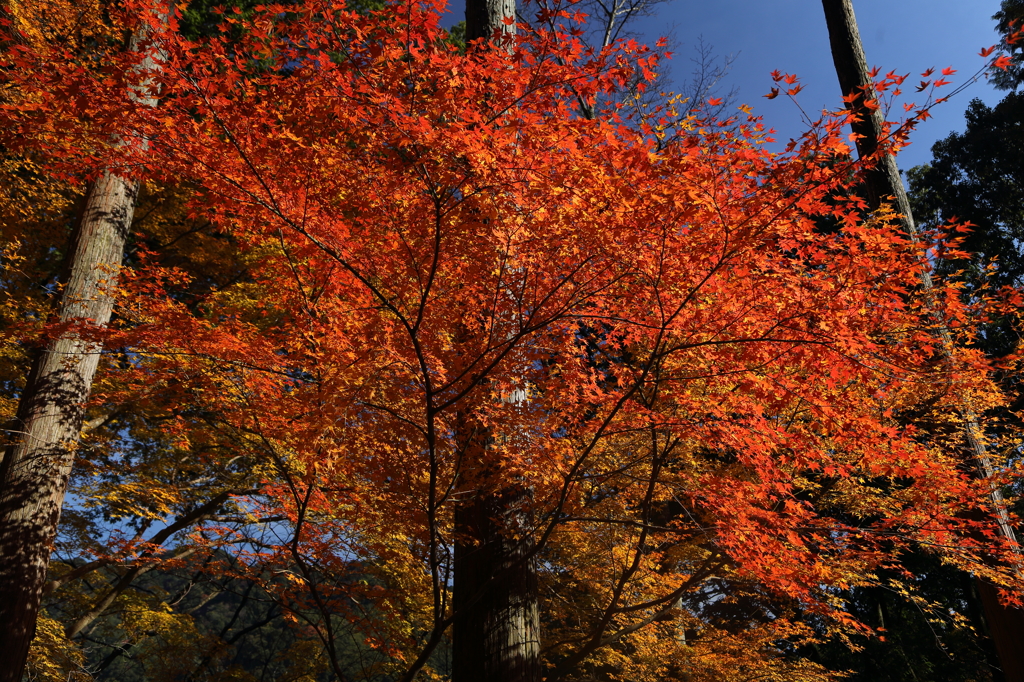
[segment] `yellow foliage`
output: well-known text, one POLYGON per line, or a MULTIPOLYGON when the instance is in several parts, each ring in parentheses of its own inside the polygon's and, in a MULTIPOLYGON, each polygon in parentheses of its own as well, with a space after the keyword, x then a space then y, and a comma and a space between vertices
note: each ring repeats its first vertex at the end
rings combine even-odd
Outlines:
POLYGON ((31 682, 85 682, 93 678, 84 670, 85 656, 81 649, 64 636, 64 627, 60 622, 40 613, 36 625, 36 633, 29 652, 26 671, 26 681, 31 682))
POLYGON ((7 0, 5 9, 13 20, 14 28, 20 32, 30 44, 37 46, 41 44, 58 45, 76 52, 86 47, 92 42, 111 38, 117 35, 117 27, 109 24, 109 16, 106 11, 107 3, 103 0, 7 0))
POLYGON ((67 243, 78 193, 67 185, 43 177, 33 160, 22 157, 0 156, 0 381, 8 390, 0 391, 0 421, 7 422, 14 417, 17 407, 15 396, 23 383, 31 362, 30 345, 25 343, 26 337, 35 337, 51 308, 60 261, 67 243))

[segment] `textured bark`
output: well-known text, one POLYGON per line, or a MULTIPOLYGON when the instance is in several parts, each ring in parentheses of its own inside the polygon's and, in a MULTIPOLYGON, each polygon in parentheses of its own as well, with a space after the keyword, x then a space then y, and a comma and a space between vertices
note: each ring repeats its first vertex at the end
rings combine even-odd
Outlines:
MULTIPOLYGON (((828 28, 833 59, 844 96, 861 93, 872 98, 871 80, 851 0, 822 0, 828 28)), ((1019 610, 1002 607, 991 594, 992 588, 978 583, 982 592, 986 618, 990 625, 1007 682, 1024 682, 1024 634, 1005 630, 1024 623, 1024 615, 1019 610)), ((885 153, 877 161, 877 165, 865 173, 864 180, 867 190, 869 206, 875 211, 883 201, 890 200, 901 215, 904 229, 912 241, 918 241, 919 237, 904 186, 894 156, 885 153)), ((970 452, 978 475, 983 480, 990 480, 994 472, 978 416, 968 405, 960 405, 960 411, 965 444, 970 452)), ((852 124, 852 130, 859 136, 856 143, 859 156, 863 158, 876 154, 883 131, 883 121, 880 109, 869 111, 863 108, 859 119, 852 124)), ((1001 490, 994 485, 989 488, 1000 534, 1011 542, 1016 542, 1015 534, 1001 490)), ((953 339, 937 308, 933 307, 932 312, 941 342, 940 352, 947 360, 952 356, 953 339)), ((933 287, 929 270, 921 269, 922 288, 927 294, 933 287)))
POLYGON ((479 39, 491 39, 497 30, 501 36, 514 36, 516 32, 514 20, 516 9, 516 0, 466 0, 466 37, 468 41, 479 39), (506 18, 511 18, 514 22, 510 24, 505 23, 506 18))
POLYGON ((507 489, 500 494, 485 495, 463 504, 456 510, 456 530, 460 537, 455 549, 454 609, 456 614, 453 643, 453 682, 537 682, 541 679, 539 657, 540 641, 537 579, 532 554, 531 529, 527 527, 529 496, 527 492, 507 489))
POLYGON ((996 649, 1003 681, 1008 682, 1019 682, 1024 680, 1024 611, 1006 607, 999 602, 998 593, 993 586, 978 580, 977 585, 981 600, 988 632, 996 649))
MULTIPOLYGON (((865 86, 873 94, 865 56, 857 27, 851 0, 823 0, 834 62, 844 95, 862 92, 865 86)), ((914 242, 918 241, 919 237, 905 190, 893 155, 885 154, 878 161, 876 166, 865 174, 869 205, 874 210, 886 199, 891 200, 902 217, 903 229, 914 242)), ((979 476, 986 480, 992 476, 993 468, 985 446, 977 414, 967 406, 961 406, 965 442, 973 455, 979 476)), ((880 109, 869 112, 865 110, 852 127, 859 137, 856 142, 859 156, 863 158, 875 153, 884 130, 880 109)), ((993 487, 991 493, 1001 534, 1012 541, 1016 540, 1001 492, 993 487)), ((937 311, 933 311, 942 343, 941 352, 946 358, 950 357, 953 343, 951 335, 937 311)), ((921 269, 922 288, 927 292, 932 289, 932 279, 927 269, 921 269)))
MULTIPOLYGON (((0 682, 20 682, 33 633, 68 477, 83 424, 84 413, 102 348, 77 330, 70 330, 50 342, 35 361, 21 396, 15 429, 18 440, 5 451, 0 469, 0 682)), ((113 293, 135 207, 138 184, 105 172, 90 186, 65 262, 65 275, 57 315, 62 323, 82 322, 100 328, 109 322, 113 305, 113 293)), ((141 94, 135 98, 144 105, 154 106, 155 100, 141 94)), ((145 34, 135 34, 130 49, 137 49, 145 34)), ((140 68, 153 68, 152 59, 146 59, 140 68)))
MULTIPOLYGON (((829 33, 832 54, 839 82, 844 96, 865 92, 863 88, 868 87, 869 98, 873 96, 872 84, 851 1, 847 0, 822 0, 829 33)), ((887 154, 875 167, 866 173, 864 178, 870 207, 875 210, 885 198, 892 197, 898 210, 905 216, 905 228, 916 235, 905 190, 894 158, 887 154)), ((871 113, 864 107, 860 117, 851 124, 852 131, 857 135, 856 144, 858 154, 862 159, 874 154, 883 131, 881 113, 877 110, 871 113)))

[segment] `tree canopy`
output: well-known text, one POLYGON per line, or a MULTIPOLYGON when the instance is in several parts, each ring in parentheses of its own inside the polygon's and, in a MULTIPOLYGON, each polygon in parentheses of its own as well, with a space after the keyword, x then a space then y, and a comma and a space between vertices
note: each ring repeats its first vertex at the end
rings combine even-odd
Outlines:
POLYGON ((151 69, 115 38, 78 43, 9 32, 4 55, 3 119, 5 248, 4 382, 16 393, 31 350, 70 330, 105 347, 69 489, 76 502, 63 517, 33 673, 54 680, 83 662, 107 676, 136 653, 174 662, 142 673, 147 679, 258 678, 247 661, 258 660, 274 679, 448 679, 454 641, 475 636, 464 613, 527 563, 535 576, 540 629, 535 654, 544 679, 829 679, 830 671, 797 653, 825 637, 867 632, 864 615, 841 597, 850 586, 884 585, 928 609, 915 587, 921 556, 982 576, 1015 602, 1021 586, 1014 548, 995 532, 988 486, 1014 483, 1017 470, 1002 467, 995 481, 978 480, 965 468, 957 428, 964 401, 983 414, 1007 402, 977 341, 984 321, 1020 304, 1013 290, 964 298, 955 278, 922 292, 918 274, 935 258, 962 258, 956 223, 939 227, 931 244, 909 240, 890 209, 867 213, 854 185, 858 168, 842 132, 851 112, 827 114, 782 154, 766 149, 768 134, 749 108, 719 119, 668 95, 644 108, 621 96, 645 90, 662 56, 627 39, 595 50, 583 44, 573 6, 550 6, 498 49, 457 45, 439 24, 440 2, 395 2, 367 10, 325 0, 230 9, 200 35, 140 0, 106 8, 105 26, 148 25, 151 69), (102 169, 144 183, 111 327, 49 320, 55 270, 77 192, 102 169), (486 544, 456 517, 475 498, 501 511, 477 520, 513 551, 460 602, 460 553, 486 544), (941 357, 935 305, 959 342, 941 357), (160 101, 157 107, 139 106, 140 87, 160 101))

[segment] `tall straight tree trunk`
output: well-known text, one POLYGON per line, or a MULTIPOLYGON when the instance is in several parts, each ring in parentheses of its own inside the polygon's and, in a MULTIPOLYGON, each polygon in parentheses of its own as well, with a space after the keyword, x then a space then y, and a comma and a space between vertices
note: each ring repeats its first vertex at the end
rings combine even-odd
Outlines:
POLYGON ((508 487, 498 493, 479 494, 460 504, 455 513, 457 540, 455 550, 453 606, 456 614, 454 629, 452 680, 457 682, 539 682, 541 678, 539 655, 540 633, 537 577, 533 559, 528 507, 530 500, 526 488, 508 487))
MULTIPOLYGON (((541 682, 538 590, 529 513, 530 493, 526 483, 510 481, 496 487, 489 484, 490 475, 485 434, 469 447, 464 481, 476 489, 465 496, 455 510, 455 540, 453 605, 454 613, 452 682, 541 682)), ((512 37, 515 33, 515 0, 466 0, 467 40, 512 37)), ((511 45, 497 41, 487 49, 511 45)), ((524 396, 513 396, 510 400, 522 400, 524 396)))
MULTIPOLYGON (((861 93, 872 99, 874 94, 851 0, 822 0, 828 28, 833 59, 844 96, 861 93)), ((1001 606, 991 586, 979 583, 986 619, 997 649, 1006 682, 1024 682, 1024 611, 1001 606)), ((903 183, 894 156, 887 154, 878 159, 877 165, 865 174, 869 205, 874 211, 884 200, 891 200, 902 217, 903 227, 910 239, 916 242, 919 238, 903 183)), ((960 409, 965 443, 973 458, 978 477, 991 480, 993 469, 985 444, 978 416, 970 406, 961 404, 960 409)), ((884 130, 881 109, 869 110, 862 106, 861 117, 852 124, 859 156, 863 158, 875 153, 884 130)), ((1016 543, 1015 533, 1001 492, 998 487, 991 486, 990 494, 1001 536, 1016 543)), ((951 334, 937 311, 933 311, 941 339, 940 351, 946 359, 951 357, 953 342, 951 334)), ((933 288, 930 273, 922 268, 921 276, 922 286, 926 293, 933 288)))
MULTIPOLYGON (((100 357, 101 347, 72 329, 49 342, 33 364, 20 399, 15 429, 18 440, 5 451, 0 466, 0 682, 20 682, 35 628, 50 555, 68 479, 83 422, 84 412, 100 357)), ((89 187, 64 265, 63 287, 56 313, 60 323, 83 322, 98 328, 108 324, 114 303, 113 293, 135 207, 138 184, 105 171, 89 187)), ((149 35, 145 27, 134 34, 129 48, 136 51, 149 35)), ((155 106, 156 99, 141 90, 132 96, 141 106, 155 106)), ((156 66, 151 55, 139 67, 147 71, 156 66)))

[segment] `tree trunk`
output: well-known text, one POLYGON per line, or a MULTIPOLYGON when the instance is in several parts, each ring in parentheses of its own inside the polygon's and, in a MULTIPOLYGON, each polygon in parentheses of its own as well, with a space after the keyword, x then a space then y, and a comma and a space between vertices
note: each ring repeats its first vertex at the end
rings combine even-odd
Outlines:
MULTIPOLYGON (((844 96, 863 93, 864 97, 875 98, 851 0, 822 0, 828 28, 833 59, 844 96)), ((999 653, 1001 665, 1007 682, 1024 682, 1024 632, 1012 630, 1024 623, 1024 613, 1000 605, 992 588, 979 582, 986 617, 999 653)), ((914 243, 919 239, 907 196, 895 159, 891 154, 884 154, 864 176, 870 207, 875 210, 888 198, 901 215, 905 232, 914 243)), ((984 480, 992 477, 993 469, 985 444, 978 416, 968 405, 960 405, 960 411, 965 443, 973 458, 978 476, 984 480)), ((875 153, 884 130, 881 109, 869 110, 862 106, 861 117, 850 126, 857 136, 856 143, 859 157, 864 158, 875 153)), ((1000 534, 1012 542, 1016 542, 1015 533, 1001 492, 997 486, 991 486, 990 493, 1000 534)), ((940 351, 947 360, 951 356, 954 341, 938 310, 932 310, 942 342, 940 351)), ((921 275, 922 289, 927 293, 933 288, 930 273, 922 268, 921 275)))
MULTIPOLYGON (((858 30, 851 0, 822 0, 828 28, 832 54, 839 82, 844 96, 862 93, 867 86, 867 97, 874 100, 874 92, 858 30)), ((897 210, 904 214, 904 228, 916 238, 916 232, 905 191, 895 160, 891 155, 885 155, 864 177, 869 205, 875 211, 884 199, 891 197, 897 210)), ((883 131, 881 110, 870 111, 867 107, 861 107, 861 116, 850 125, 857 137, 856 144, 859 157, 864 158, 874 154, 883 131)))
POLYGON ((479 39, 491 39, 497 30, 501 36, 514 36, 516 32, 515 22, 516 0, 466 0, 466 37, 467 41, 479 39), (512 24, 505 23, 506 18, 511 18, 512 24))
MULTIPOLYGON (((467 459, 464 481, 477 487, 455 509, 455 542, 453 604, 455 615, 453 626, 453 682, 540 682, 540 631, 538 590, 529 513, 530 493, 524 482, 506 484, 496 491, 489 483, 486 436, 474 438, 479 442, 469 446, 474 452, 467 459)), ((466 0, 467 40, 515 36, 515 0, 466 0)), ((509 400, 522 401, 525 395, 515 395, 509 400)))
POLYGON ((539 657, 540 641, 537 579, 532 556, 531 529, 527 527, 529 495, 523 491, 507 489, 500 493, 482 495, 460 505, 456 512, 456 529, 454 603, 456 618, 454 629, 452 678, 454 682, 538 682, 541 678, 539 657))
POLYGON ((996 651, 1003 682, 1019 682, 1024 679, 1024 625, 1024 612, 1020 609, 1008 608, 1000 603, 996 588, 980 580, 975 580, 982 607, 986 628, 996 651))
MULTIPOLYGON (((50 342, 33 364, 20 399, 15 429, 18 440, 7 449, 0 464, 0 682, 20 682, 35 625, 66 486, 80 435, 84 412, 101 353, 100 345, 83 337, 79 330, 69 330, 50 342)), ((138 184, 105 171, 89 187, 64 265, 64 285, 57 311, 60 323, 82 322, 98 328, 108 324, 113 306, 113 293, 135 207, 138 184)), ((130 49, 136 50, 149 33, 144 29, 134 34, 130 49)), ((134 98, 144 105, 155 106, 154 98, 141 92, 134 98)), ((150 56, 140 66, 151 70, 155 64, 150 56)))

